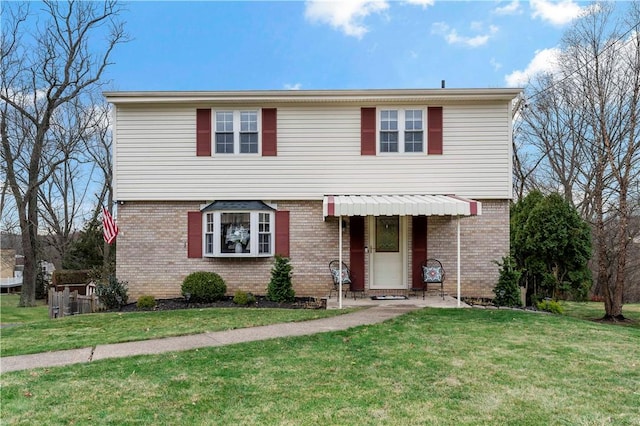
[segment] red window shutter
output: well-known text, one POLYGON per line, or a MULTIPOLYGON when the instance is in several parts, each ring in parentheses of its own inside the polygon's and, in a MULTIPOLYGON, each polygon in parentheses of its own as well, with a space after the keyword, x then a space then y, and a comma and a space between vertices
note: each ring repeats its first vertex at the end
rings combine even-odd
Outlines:
POLYGON ((277 109, 273 108, 262 108, 262 156, 277 156, 277 109))
POLYGON ((365 221, 363 216, 350 216, 350 261, 351 281, 352 279, 351 289, 355 291, 364 291, 365 285, 364 281, 365 275, 365 253, 364 249, 365 243, 365 221))
POLYGON ((289 211, 276 211, 275 216, 275 225, 276 229, 275 242, 275 254, 285 257, 289 257, 290 255, 289 233, 290 227, 290 222, 289 211))
POLYGON ((211 156, 212 125, 211 124, 211 109, 197 109, 196 126, 196 156, 211 156))
POLYGON ((429 107, 428 110, 428 154, 439 155, 443 154, 443 111, 442 107, 429 107))
POLYGON ((187 247, 188 253, 188 258, 202 258, 202 246, 203 242, 202 235, 202 214, 198 211, 196 212, 188 212, 188 228, 187 232, 188 236, 187 247))
POLYGON ((361 110, 361 155, 376 155, 376 108, 364 107, 361 110))
POLYGON ((427 257, 427 216, 413 216, 412 229, 412 288, 416 289, 418 288, 422 288, 424 284, 422 278, 421 264, 427 257))

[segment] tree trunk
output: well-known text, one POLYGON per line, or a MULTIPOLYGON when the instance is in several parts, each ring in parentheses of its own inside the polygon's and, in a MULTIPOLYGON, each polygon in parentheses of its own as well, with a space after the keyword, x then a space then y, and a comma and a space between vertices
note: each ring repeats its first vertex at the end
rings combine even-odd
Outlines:
POLYGON ((38 240, 38 234, 37 199, 34 191, 29 194, 29 200, 27 206, 27 213, 26 222, 22 227, 22 241, 24 260, 23 281, 19 307, 31 307, 36 305, 36 288, 37 266, 38 240))
POLYGON ((627 237, 628 229, 628 212, 626 184, 622 182, 620 190, 619 209, 621 213, 618 228, 618 246, 616 251, 618 255, 617 258, 615 280, 609 280, 608 296, 610 300, 609 309, 605 309, 605 319, 618 320, 624 320, 625 318, 622 313, 624 286, 626 274, 625 275, 628 242, 627 237))

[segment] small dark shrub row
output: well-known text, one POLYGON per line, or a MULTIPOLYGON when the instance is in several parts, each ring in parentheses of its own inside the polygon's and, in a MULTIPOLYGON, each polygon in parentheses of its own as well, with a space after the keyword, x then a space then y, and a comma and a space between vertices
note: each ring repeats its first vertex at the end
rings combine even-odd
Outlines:
MULTIPOLYGON (((225 281, 215 272, 199 271, 190 274, 184 279, 181 289, 182 294, 189 302, 198 303, 205 303, 214 302, 222 299, 225 295, 227 288, 225 281)), ((275 263, 271 272, 271 279, 268 286, 267 293, 267 297, 270 301, 279 302, 290 302, 295 300, 295 292, 292 287, 291 274, 292 276, 292 267, 289 262, 289 259, 279 256, 275 256, 275 263)), ((256 300, 253 294, 242 291, 237 291, 234 296, 233 302, 239 305, 246 305, 255 303, 256 300)))

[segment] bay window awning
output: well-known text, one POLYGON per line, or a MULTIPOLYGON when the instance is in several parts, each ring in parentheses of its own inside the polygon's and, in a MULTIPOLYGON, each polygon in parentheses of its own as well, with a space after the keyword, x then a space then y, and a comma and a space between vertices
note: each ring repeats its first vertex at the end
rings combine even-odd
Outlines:
POLYGON ((445 216, 470 216, 481 215, 481 202, 453 195, 325 195, 323 202, 323 211, 324 217, 333 216, 382 216, 386 215, 415 216, 423 215, 428 216, 436 215, 445 216))
POLYGON ((219 200, 211 203, 201 209, 202 212, 213 211, 251 211, 268 210, 272 211, 276 209, 269 206, 263 202, 258 200, 244 201, 229 201, 219 200))

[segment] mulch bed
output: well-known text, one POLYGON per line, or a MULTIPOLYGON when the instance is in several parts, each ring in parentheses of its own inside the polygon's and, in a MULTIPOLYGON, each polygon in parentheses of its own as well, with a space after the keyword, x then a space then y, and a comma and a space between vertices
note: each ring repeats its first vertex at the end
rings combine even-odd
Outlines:
POLYGON ((188 303, 184 298, 162 299, 157 299, 155 309, 138 309, 135 303, 130 303, 122 306, 119 312, 131 312, 145 310, 152 310, 161 311, 181 309, 223 308, 269 308, 292 309, 326 309, 326 305, 319 299, 308 297, 297 297, 294 301, 289 303, 283 302, 275 302, 267 300, 265 296, 256 296, 256 302, 248 305, 238 305, 233 302, 233 297, 228 296, 219 301, 208 303, 188 303))

